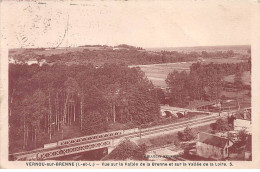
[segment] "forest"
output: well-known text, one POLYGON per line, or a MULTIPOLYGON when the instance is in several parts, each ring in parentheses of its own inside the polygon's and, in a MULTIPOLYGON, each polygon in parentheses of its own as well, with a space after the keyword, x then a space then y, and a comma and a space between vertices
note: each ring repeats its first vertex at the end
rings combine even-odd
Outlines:
POLYGON ((147 51, 140 47, 135 47, 123 44, 115 47, 123 49, 113 50, 113 48, 109 47, 100 48, 100 46, 97 46, 98 50, 91 50, 86 47, 81 51, 77 50, 69 52, 64 51, 64 52, 59 54, 55 54, 55 49, 53 54, 49 55, 42 53, 37 54, 35 51, 29 49, 22 53, 18 53, 11 56, 16 60, 25 63, 30 59, 36 59, 39 61, 45 59, 47 63, 52 64, 65 64, 69 65, 78 64, 82 64, 86 65, 90 63, 96 66, 100 66, 106 63, 112 63, 130 65, 158 64, 159 63, 170 63, 181 62, 196 61, 199 57, 206 58, 228 58, 236 56, 241 56, 241 54, 235 54, 232 50, 226 51, 208 52, 204 51, 200 52, 190 52, 164 51, 157 52, 153 51, 147 51))
POLYGON ((75 65, 71 66, 63 65, 46 65, 40 66, 36 64, 32 65, 10 64, 9 71, 9 112, 10 142, 11 150, 21 148, 27 150, 36 148, 47 142, 51 142, 54 133, 61 132, 65 126, 77 126, 83 134, 92 134, 107 130, 108 123, 132 123, 136 125, 146 124, 159 118, 159 104, 156 93, 152 83, 147 79, 142 71, 138 68, 129 68, 123 65, 107 64, 97 69, 92 65, 75 65))

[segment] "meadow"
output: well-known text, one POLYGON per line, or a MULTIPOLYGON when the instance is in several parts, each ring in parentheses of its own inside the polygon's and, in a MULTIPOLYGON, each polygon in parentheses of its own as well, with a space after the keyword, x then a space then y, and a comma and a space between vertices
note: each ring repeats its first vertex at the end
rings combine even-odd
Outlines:
MULTIPOLYGON (((172 63, 156 64, 146 65, 141 65, 129 66, 132 67, 136 67, 136 66, 140 67, 143 72, 145 72, 145 74, 149 80, 151 80, 153 84, 157 87, 160 87, 165 88, 167 85, 165 81, 169 73, 175 70, 180 71, 184 71, 189 72, 190 68, 190 67, 192 64, 197 62, 198 61, 194 61, 190 62, 186 62, 172 63)), ((204 59, 203 63, 205 64, 210 63, 237 63, 242 62, 244 61, 239 59, 233 58, 214 58, 210 59, 204 59)), ((249 77, 244 77, 247 78, 249 77)))
MULTIPOLYGON (((242 82, 246 85, 251 85, 251 73, 248 71, 244 72, 243 71, 242 78, 242 82)), ((235 75, 229 75, 225 77, 224 80, 225 81, 230 82, 234 82, 234 79, 235 75)))

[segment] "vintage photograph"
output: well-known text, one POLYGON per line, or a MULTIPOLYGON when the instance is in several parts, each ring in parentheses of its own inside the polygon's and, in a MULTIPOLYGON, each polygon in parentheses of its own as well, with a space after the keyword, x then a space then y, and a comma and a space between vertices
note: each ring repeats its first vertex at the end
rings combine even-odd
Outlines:
POLYGON ((4 28, 12 35, 8 50, 8 155, 9 161, 140 161, 252 161, 252 139, 254 135, 252 130, 251 91, 251 3, 247 1, 194 1, 181 2, 177 1, 54 1, 10 1, 6 3, 10 17, 4 28))

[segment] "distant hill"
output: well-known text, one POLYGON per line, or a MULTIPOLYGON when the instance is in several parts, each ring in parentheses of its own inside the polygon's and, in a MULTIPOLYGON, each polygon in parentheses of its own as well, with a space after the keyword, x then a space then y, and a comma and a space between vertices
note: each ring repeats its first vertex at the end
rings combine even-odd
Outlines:
POLYGON ((209 52, 214 51, 224 51, 233 50, 234 52, 247 53, 247 51, 251 49, 251 45, 225 45, 221 46, 204 46, 186 47, 166 47, 150 48, 146 48, 146 50, 153 51, 164 51, 162 50, 169 51, 174 51, 189 52, 193 52, 191 51, 198 52, 205 51, 209 52))
POLYGON ((171 63, 182 62, 197 61, 200 57, 207 58, 219 58, 232 59, 230 58, 242 59, 244 60, 250 57, 249 51, 251 46, 225 46, 203 47, 188 47, 147 49, 143 49, 142 47, 137 47, 125 44, 121 44, 117 46, 95 45, 86 45, 78 47, 70 47, 48 48, 20 49, 9 49, 9 58, 13 59, 17 62, 25 62, 31 59, 38 60, 44 60, 48 63, 54 64, 55 63, 71 65, 74 64, 86 64, 91 63, 97 66, 99 66, 105 63, 116 63, 130 65, 158 64, 163 63, 171 63))

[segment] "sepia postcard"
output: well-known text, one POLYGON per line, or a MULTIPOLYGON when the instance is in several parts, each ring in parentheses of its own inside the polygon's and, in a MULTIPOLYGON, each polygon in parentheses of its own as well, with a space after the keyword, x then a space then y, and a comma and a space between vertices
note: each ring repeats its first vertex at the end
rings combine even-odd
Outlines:
POLYGON ((260 168, 260 40, 260 0, 151 0, 101 1, 67 0, 2 0, 0 14, 1 41, 0 50, 0 99, 1 104, 0 119, 0 168, 85 168, 89 169, 98 168, 108 169, 123 168, 168 168, 172 169, 219 168, 249 169, 260 168))

